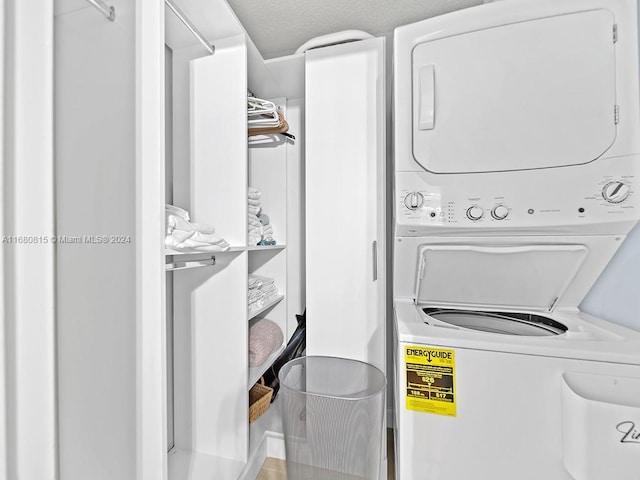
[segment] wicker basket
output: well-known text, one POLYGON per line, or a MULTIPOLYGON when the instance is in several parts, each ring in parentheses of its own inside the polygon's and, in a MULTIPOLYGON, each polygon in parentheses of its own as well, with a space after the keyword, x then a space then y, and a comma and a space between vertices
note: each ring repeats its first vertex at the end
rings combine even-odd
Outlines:
POLYGON ((249 391, 249 423, 252 423, 257 420, 260 416, 266 412, 269 407, 271 399, 273 393, 273 389, 264 385, 264 381, 261 377, 260 383, 256 383, 249 391))

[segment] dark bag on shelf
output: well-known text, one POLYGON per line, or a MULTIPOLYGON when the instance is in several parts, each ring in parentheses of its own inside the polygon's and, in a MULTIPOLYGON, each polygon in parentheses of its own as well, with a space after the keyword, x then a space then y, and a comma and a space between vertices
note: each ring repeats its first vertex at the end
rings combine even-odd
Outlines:
POLYGON ((295 358, 302 356, 306 347, 306 308, 302 315, 296 315, 298 325, 287 345, 284 350, 265 373, 263 377, 265 385, 273 389, 273 394, 270 402, 274 401, 279 390, 279 386, 278 374, 280 370, 286 363, 295 358))

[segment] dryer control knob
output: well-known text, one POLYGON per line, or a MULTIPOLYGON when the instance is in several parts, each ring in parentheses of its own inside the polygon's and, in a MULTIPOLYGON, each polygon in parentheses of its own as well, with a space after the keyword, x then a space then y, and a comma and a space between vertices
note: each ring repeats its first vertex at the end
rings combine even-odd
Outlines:
POLYGON ((602 191, 603 198, 610 203, 620 203, 624 201, 629 196, 630 190, 629 186, 624 183, 620 181, 612 181, 605 185, 602 191))
POLYGON ((507 207, 503 205, 497 205, 492 209, 491 213, 493 218, 497 220, 501 220, 505 219, 508 215, 509 211, 507 207))
POLYGON ((423 203, 424 203, 424 199, 423 195, 419 192, 411 192, 405 196, 404 201, 406 207, 411 210, 416 210, 422 207, 423 203))
POLYGON ((468 218, 471 220, 475 221, 479 220, 483 217, 484 213, 484 210, 480 207, 476 205, 475 205, 468 208, 466 213, 468 218))

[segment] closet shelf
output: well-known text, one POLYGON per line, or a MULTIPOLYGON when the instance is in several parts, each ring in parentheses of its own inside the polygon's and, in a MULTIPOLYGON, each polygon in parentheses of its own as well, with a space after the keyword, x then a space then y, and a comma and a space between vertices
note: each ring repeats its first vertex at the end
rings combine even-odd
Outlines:
POLYGON ((251 320, 278 303, 284 298, 284 294, 280 294, 267 301, 262 307, 252 310, 248 310, 248 319, 251 320))
POLYGON ((273 363, 277 358, 284 350, 286 346, 286 342, 283 342, 282 346, 279 349, 272 353, 262 365, 254 367, 250 367, 248 371, 248 378, 247 391, 250 390, 253 385, 258 382, 261 376, 270 368, 273 363))
POLYGON ((286 245, 282 244, 277 244, 275 245, 260 245, 250 246, 245 249, 248 251, 253 251, 272 250, 282 250, 286 248, 286 245))
POLYGON ((246 247, 240 246, 233 246, 228 249, 224 251, 212 251, 208 252, 193 250, 176 251, 168 249, 165 249, 165 257, 173 256, 172 257, 192 255, 190 256, 196 256, 196 255, 208 257, 218 255, 242 251, 246 250, 246 247))
POLYGON ((279 244, 275 245, 269 245, 239 246, 233 246, 224 251, 214 251, 210 252, 196 251, 177 251, 166 249, 165 252, 165 257, 196 256, 209 257, 213 255, 221 255, 245 251, 255 251, 278 250, 284 250, 287 246, 283 244, 279 244))
POLYGON ((214 255, 208 255, 209 258, 196 259, 192 259, 174 262, 166 263, 165 266, 165 272, 180 270, 213 266, 217 263, 214 255))

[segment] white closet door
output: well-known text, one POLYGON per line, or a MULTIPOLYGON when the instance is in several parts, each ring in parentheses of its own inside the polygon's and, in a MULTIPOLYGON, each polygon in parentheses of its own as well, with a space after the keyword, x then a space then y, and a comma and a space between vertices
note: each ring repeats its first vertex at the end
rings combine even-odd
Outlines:
POLYGON ((346 357, 368 362, 385 371, 385 352, 384 190, 385 136, 384 98, 384 39, 373 39, 313 50, 306 53, 306 147, 305 168, 307 355, 326 355, 346 357))

